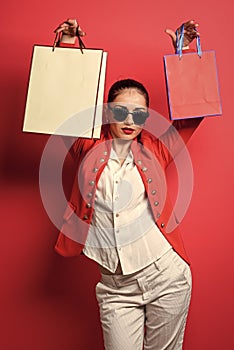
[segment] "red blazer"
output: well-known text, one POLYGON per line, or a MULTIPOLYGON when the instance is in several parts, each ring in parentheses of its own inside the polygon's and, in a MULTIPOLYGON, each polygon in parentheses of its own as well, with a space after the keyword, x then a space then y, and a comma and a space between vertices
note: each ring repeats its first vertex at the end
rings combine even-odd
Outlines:
MULTIPOLYGON (((173 212, 168 195, 165 182, 165 170, 168 165, 183 146, 183 142, 178 142, 182 139, 186 144, 189 139, 203 118, 174 121, 173 124, 159 139, 152 135, 147 130, 142 130, 141 134, 132 142, 131 149, 133 153, 135 164, 143 181, 155 222, 163 235, 169 242, 177 253, 188 263, 189 263, 178 227, 178 222, 173 212), (172 214, 173 226, 175 229, 171 232, 167 234, 167 224, 172 214)), ((112 138, 108 126, 104 126, 101 135, 101 139, 90 139, 78 138, 70 151, 77 162, 77 170, 71 196, 64 214, 64 222, 55 247, 55 250, 63 256, 77 256, 82 252, 92 218, 96 189, 98 181, 108 161, 110 153, 112 138)))

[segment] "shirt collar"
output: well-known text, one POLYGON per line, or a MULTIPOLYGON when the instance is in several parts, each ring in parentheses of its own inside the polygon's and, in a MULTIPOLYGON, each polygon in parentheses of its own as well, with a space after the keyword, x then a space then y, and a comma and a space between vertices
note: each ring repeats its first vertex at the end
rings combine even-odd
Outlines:
MULTIPOLYGON (((125 163, 133 163, 134 159, 132 151, 130 150, 125 160, 125 163)), ((110 157, 109 157, 110 159, 119 161, 118 157, 116 153, 113 148, 112 146, 110 153, 110 157)))

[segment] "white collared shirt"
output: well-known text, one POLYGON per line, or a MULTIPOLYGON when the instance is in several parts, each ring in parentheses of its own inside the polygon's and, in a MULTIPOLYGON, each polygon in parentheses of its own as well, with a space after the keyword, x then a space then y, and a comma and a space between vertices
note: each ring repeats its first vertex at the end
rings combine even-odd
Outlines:
POLYGON ((162 234, 155 223, 149 205, 143 182, 135 164, 132 152, 130 151, 122 166, 114 150, 112 149, 108 163, 102 173, 97 186, 94 210, 92 220, 83 252, 87 256, 97 262, 114 274, 119 262, 124 274, 131 274, 147 266, 162 256, 171 246, 162 234))

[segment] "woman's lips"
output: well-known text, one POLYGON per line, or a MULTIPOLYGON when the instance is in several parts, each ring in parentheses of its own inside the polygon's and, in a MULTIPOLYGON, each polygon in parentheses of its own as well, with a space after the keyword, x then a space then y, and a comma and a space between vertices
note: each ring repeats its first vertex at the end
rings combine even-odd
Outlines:
POLYGON ((125 134, 129 135, 133 133, 134 131, 134 129, 128 128, 122 128, 122 130, 125 134))

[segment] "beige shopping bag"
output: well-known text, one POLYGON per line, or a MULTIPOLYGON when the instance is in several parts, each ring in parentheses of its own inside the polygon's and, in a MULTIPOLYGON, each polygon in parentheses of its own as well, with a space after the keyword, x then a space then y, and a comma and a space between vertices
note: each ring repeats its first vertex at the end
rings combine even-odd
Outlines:
POLYGON ((105 74, 107 53, 100 49, 85 49, 81 50, 77 48, 68 48, 58 47, 53 51, 53 47, 35 45, 33 52, 28 90, 23 127, 23 131, 30 132, 92 138, 92 137, 99 138, 102 120, 102 108, 104 92, 105 74))

